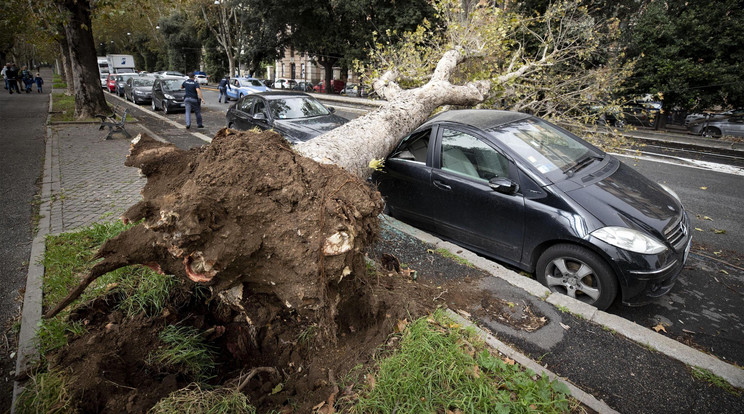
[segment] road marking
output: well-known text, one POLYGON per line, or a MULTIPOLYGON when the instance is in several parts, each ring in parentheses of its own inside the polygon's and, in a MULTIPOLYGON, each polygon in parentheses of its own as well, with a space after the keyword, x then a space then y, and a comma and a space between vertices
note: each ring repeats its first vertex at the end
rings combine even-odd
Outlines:
POLYGON ((640 155, 634 155, 615 153, 609 153, 615 156, 668 164, 716 172, 733 175, 744 176, 744 168, 723 164, 711 162, 658 154, 649 153, 640 151, 640 155))
MULTIPOLYGON (((144 109, 139 105, 132 103, 127 100, 116 95, 111 95, 111 96, 120 100, 132 107, 145 111, 148 115, 153 116, 172 125, 173 126, 180 129, 185 128, 185 126, 173 120, 153 111, 148 111, 144 109)), ((190 134, 206 142, 211 143, 212 139, 202 133, 196 131, 192 132, 189 131, 190 134)))

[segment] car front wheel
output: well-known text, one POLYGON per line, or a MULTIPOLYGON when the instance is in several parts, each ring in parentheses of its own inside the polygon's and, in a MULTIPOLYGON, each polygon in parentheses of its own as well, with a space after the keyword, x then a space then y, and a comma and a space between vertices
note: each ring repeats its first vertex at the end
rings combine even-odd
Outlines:
POLYGON ((165 114, 167 115, 172 113, 171 109, 170 111, 169 108, 169 102, 164 100, 162 104, 164 113, 165 114))
POLYGON ((566 295, 603 310, 609 307, 616 298, 618 290, 618 284, 615 274, 606 262, 595 253, 581 246, 568 244, 560 244, 548 248, 540 257, 537 264, 536 273, 537 280, 552 291, 566 295))
POLYGON ((157 107, 155 102, 154 99, 151 101, 151 105, 152 111, 157 111, 158 109, 158 107, 157 107))

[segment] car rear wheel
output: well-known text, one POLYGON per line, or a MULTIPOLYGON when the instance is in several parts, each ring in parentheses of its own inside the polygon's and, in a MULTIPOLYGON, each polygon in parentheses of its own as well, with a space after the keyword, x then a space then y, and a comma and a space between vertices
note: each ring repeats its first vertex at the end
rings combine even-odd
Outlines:
POLYGON ((721 130, 715 127, 706 127, 703 131, 703 135, 704 137, 713 138, 719 138, 723 135, 722 134, 721 130))
POLYGON ((581 246, 568 244, 560 244, 548 248, 540 257, 537 264, 536 273, 537 280, 552 291, 567 295, 602 310, 608 308, 616 298, 618 290, 618 284, 615 274, 606 262, 595 253, 581 246))

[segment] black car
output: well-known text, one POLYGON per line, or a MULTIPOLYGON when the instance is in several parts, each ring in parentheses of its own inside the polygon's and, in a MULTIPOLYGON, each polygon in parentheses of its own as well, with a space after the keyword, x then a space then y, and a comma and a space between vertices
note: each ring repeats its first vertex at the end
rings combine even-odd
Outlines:
POLYGON ((257 127, 263 130, 272 129, 284 136, 291 143, 306 141, 316 136, 331 130, 347 122, 347 119, 333 114, 334 108, 327 108, 317 100, 308 94, 296 92, 265 92, 261 93, 245 95, 229 108, 226 115, 228 128, 247 130, 257 127))
POLYGON ((153 76, 144 76, 140 75, 138 76, 134 76, 127 79, 124 87, 125 99, 132 101, 136 104, 149 103, 151 100, 152 86, 156 78, 153 76))
POLYGON ((177 110, 185 110, 184 100, 185 96, 185 90, 180 87, 187 78, 173 77, 162 77, 155 80, 152 87, 151 94, 152 98, 151 105, 153 112, 162 109, 166 115, 177 110))
POLYGON ((117 74, 115 80, 116 85, 115 88, 115 92, 118 96, 123 97, 125 93, 125 88, 127 79, 134 76, 139 76, 135 73, 124 73, 122 74, 117 74))
POLYGON ((438 234, 472 250, 535 274, 538 281, 553 291, 560 292, 602 309, 609 307, 619 294, 625 304, 641 304, 670 291, 686 261, 691 242, 688 217, 678 197, 669 189, 651 181, 613 157, 572 134, 548 122, 523 113, 489 110, 460 110, 440 113, 401 141, 385 161, 381 171, 375 171, 371 177, 386 200, 386 209, 392 216, 438 234))

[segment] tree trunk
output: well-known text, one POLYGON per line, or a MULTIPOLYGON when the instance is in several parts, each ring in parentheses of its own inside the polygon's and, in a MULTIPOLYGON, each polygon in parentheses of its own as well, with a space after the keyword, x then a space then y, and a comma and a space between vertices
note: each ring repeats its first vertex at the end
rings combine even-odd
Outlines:
MULTIPOLYGON (((407 135, 424 122, 437 107, 444 105, 474 105, 483 101, 491 85, 488 81, 472 82, 463 86, 452 85, 448 80, 457 65, 464 57, 461 52, 454 50, 446 53, 439 63, 431 80, 425 85, 417 89, 403 90, 392 80, 397 76, 393 73, 388 73, 375 82, 374 89, 389 102, 384 106, 331 131, 309 141, 298 144, 295 148, 300 153, 319 162, 335 164, 364 180, 369 172, 369 161, 382 158, 391 151, 401 138, 407 135)), ((328 82, 328 72, 326 72, 326 82, 328 82)))
POLYGON ((91 10, 89 0, 64 0, 60 5, 70 13, 70 22, 64 27, 69 47, 70 61, 74 85, 74 93, 76 106, 75 117, 79 119, 90 118, 97 114, 110 113, 110 110, 106 102, 100 82, 95 45, 91 29, 91 10))
POLYGON ((323 93, 330 94, 334 93, 331 84, 333 76, 333 68, 334 62, 325 59, 320 62, 324 68, 325 72, 324 80, 325 84, 325 92, 323 93))
POLYGON ((70 95, 74 95, 74 84, 70 62, 69 49, 66 37, 62 37, 59 42, 59 46, 61 51, 62 66, 62 70, 61 77, 65 80, 66 84, 66 92, 70 95))

